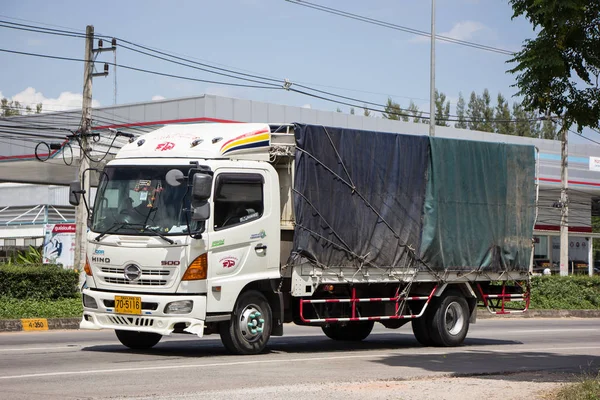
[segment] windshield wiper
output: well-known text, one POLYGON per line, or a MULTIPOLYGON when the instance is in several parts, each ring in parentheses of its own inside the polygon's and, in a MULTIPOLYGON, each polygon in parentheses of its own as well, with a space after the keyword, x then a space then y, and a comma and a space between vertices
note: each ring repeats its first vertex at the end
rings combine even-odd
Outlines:
POLYGON ((102 232, 97 236, 96 235, 95 241, 99 241, 105 236, 110 233, 111 233, 111 231, 119 229, 125 225, 129 225, 127 223, 117 222, 116 222, 108 228, 102 232))
POLYGON ((147 226, 142 226, 143 231, 150 231, 154 233, 162 239, 169 243, 170 244, 175 244, 175 241, 174 241, 166 236, 164 234, 157 230, 147 226))
POLYGON ((111 226, 107 229, 99 234, 95 239, 95 241, 99 241, 105 236, 110 233, 112 233, 117 230, 124 227, 140 227, 143 232, 148 231, 152 232, 170 244, 175 244, 175 242, 157 230, 149 227, 143 224, 137 223, 124 223, 116 222, 111 226))

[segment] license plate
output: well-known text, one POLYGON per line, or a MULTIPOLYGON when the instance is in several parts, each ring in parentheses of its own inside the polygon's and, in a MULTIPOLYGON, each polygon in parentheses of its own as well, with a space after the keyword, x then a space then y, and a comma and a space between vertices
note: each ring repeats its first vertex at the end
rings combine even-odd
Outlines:
POLYGON ((115 296, 115 312, 121 314, 141 314, 141 297, 133 296, 115 296))

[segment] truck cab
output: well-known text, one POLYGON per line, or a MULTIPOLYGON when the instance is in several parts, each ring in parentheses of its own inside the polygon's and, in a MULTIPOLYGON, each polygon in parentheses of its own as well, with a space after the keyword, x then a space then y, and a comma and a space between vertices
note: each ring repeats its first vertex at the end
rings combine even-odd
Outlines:
MULTIPOLYGON (((174 332, 192 333, 202 337, 208 323, 229 321, 240 294, 248 285, 267 286, 280 277, 280 206, 278 173, 267 161, 270 142, 270 127, 263 124, 232 124, 228 125, 199 124, 183 126, 166 126, 126 145, 102 172, 87 235, 86 279, 83 290, 84 313, 80 328, 89 329, 111 328, 116 330, 118 338, 129 347, 145 347, 174 332)), ((257 337, 266 320, 255 315, 267 313, 265 305, 255 305, 245 316, 253 329, 244 334, 257 337)))

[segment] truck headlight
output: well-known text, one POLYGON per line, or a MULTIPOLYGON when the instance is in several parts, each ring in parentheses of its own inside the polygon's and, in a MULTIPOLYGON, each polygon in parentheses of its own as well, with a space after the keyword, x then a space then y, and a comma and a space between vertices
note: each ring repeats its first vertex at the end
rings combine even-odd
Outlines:
POLYGON ((181 301, 176 301, 168 303, 165 307, 164 312, 166 314, 186 314, 191 312, 193 307, 193 300, 183 300, 181 301))
POLYGON ((90 308, 97 309, 98 307, 96 300, 92 297, 88 295, 84 294, 83 295, 83 303, 84 307, 90 308))

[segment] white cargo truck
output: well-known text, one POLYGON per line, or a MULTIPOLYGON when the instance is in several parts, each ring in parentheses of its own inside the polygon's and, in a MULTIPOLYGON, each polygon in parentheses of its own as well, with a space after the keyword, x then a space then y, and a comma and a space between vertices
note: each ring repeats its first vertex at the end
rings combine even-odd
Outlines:
MULTIPOLYGON (((282 335, 285 322, 318 326, 330 339, 356 341, 366 339, 376 322, 395 329, 410 321, 416 338, 422 345, 455 346, 462 344, 471 322, 475 321, 478 302, 494 312, 508 313, 507 302, 523 301, 526 309, 536 198, 534 147, 446 139, 295 124, 273 126, 255 123, 215 124, 168 125, 137 138, 125 145, 100 173, 98 189, 88 223, 82 329, 114 329, 121 344, 134 349, 147 349, 157 344, 162 336, 177 333, 202 336, 218 332, 226 349, 235 354, 261 353, 272 335, 282 335)), ((78 181, 71 185, 71 204, 78 205, 83 192, 78 181)))

